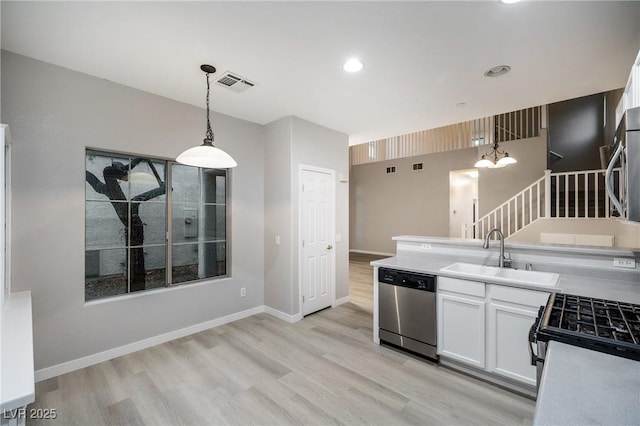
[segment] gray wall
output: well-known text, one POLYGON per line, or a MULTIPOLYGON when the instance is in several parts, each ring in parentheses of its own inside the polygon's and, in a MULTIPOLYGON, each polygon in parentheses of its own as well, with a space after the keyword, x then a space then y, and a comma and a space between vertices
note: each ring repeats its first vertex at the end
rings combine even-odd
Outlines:
POLYGON ((2 52, 2 106, 5 122, 10 125, 14 143, 12 169, 13 191, 13 263, 13 291, 31 290, 33 297, 35 366, 39 369, 262 305, 264 300, 264 189, 261 183, 264 175, 264 127, 220 114, 214 114, 216 143, 236 159, 239 166, 231 171, 231 278, 189 285, 86 305, 84 299, 84 189, 85 146, 174 159, 182 150, 202 142, 205 110, 7 52, 2 52), (247 287, 247 297, 240 298, 240 287, 247 287))
MULTIPOLYGON (((479 215, 482 216, 492 210, 535 181, 543 176, 547 161, 547 132, 543 128, 539 137, 500 143, 500 149, 505 151, 518 160, 518 164, 496 169, 479 169, 478 184, 479 215)), ((487 147, 478 147, 479 156, 491 150, 487 147)))
MULTIPOLYGON (((286 117, 266 126, 265 189, 265 305, 294 316, 300 312, 299 294, 298 240, 298 209, 299 165, 307 165, 336 170, 336 181, 340 174, 348 174, 348 135, 315 124, 296 117, 286 117), (275 235, 280 235, 282 243, 278 246, 275 245, 275 235)), ((342 241, 335 243, 336 257, 336 298, 348 297, 348 252, 349 248, 348 229, 349 196, 347 183, 336 182, 336 233, 342 235, 342 241)))
POLYGON ((292 295, 292 267, 293 257, 291 187, 291 125, 292 117, 285 117, 266 126, 264 195, 265 199, 265 235, 264 239, 265 263, 265 305, 289 314, 294 313, 292 295), (280 245, 275 244, 275 236, 280 235, 280 245))
MULTIPOLYGON (((453 170, 471 169, 480 156, 491 149, 486 146, 353 166, 351 170, 350 189, 350 237, 352 250, 386 253, 395 253, 395 243, 390 239, 397 235, 420 235, 446 237, 450 236, 449 217, 450 190, 449 172, 453 170), (423 171, 412 171, 412 163, 424 162, 423 171), (387 166, 396 166, 396 174, 386 174, 387 166)), ((543 175, 546 165, 546 133, 544 129, 540 137, 500 144, 500 148, 505 150, 518 160, 517 164, 498 169, 480 169, 478 179, 478 194, 480 215, 484 214, 508 199, 543 175)))
POLYGON ((351 168, 350 189, 350 233, 351 249, 384 253, 395 253, 395 242, 390 239, 394 236, 406 234, 449 237, 449 171, 472 168, 477 159, 477 150, 473 148, 460 150, 426 155, 354 166, 351 168), (423 171, 412 171, 412 164, 418 162, 424 163, 423 171), (386 174, 387 166, 396 166, 396 174, 386 174))
MULTIPOLYGON (((335 246, 336 266, 336 299, 348 296, 349 292, 348 273, 349 231, 349 188, 347 182, 337 182, 340 174, 348 175, 349 165, 349 152, 348 135, 329 129, 299 118, 294 117, 292 121, 292 204, 294 211, 292 226, 294 241, 299 241, 298 225, 299 165, 304 165, 320 167, 335 170, 336 174, 336 225, 336 234, 342 235, 342 241, 336 242, 335 246)), ((294 311, 299 312, 299 296, 297 251, 295 254, 296 262, 294 262, 293 275, 295 284, 293 289, 294 311)))

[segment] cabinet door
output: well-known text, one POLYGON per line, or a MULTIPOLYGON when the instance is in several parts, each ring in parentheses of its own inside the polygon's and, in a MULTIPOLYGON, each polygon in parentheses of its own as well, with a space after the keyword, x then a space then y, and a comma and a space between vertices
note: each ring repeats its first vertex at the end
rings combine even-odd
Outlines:
POLYGON ((530 361, 528 336, 530 328, 534 322, 538 312, 538 308, 514 304, 508 302, 491 300, 488 305, 488 327, 487 334, 488 356, 488 370, 520 382, 532 385, 536 385, 536 367, 531 365, 530 361))
POLYGON ((440 292, 437 297, 438 303, 437 309, 438 313, 438 333, 437 340, 438 354, 480 368, 485 368, 485 300, 440 292))

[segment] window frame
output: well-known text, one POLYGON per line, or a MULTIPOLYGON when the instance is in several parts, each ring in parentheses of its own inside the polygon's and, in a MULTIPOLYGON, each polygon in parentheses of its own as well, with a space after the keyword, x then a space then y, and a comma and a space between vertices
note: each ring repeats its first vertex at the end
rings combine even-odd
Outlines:
MULTIPOLYGON (((223 242, 225 246, 225 274, 174 283, 173 278, 173 211, 173 166, 190 167, 179 163, 172 159, 141 154, 130 153, 99 148, 85 147, 84 152, 84 233, 83 237, 84 243, 83 250, 85 254, 84 271, 84 304, 90 304, 113 300, 165 291, 195 284, 200 284, 231 278, 231 170, 227 169, 202 169, 197 167, 201 192, 197 203, 198 207, 210 205, 221 205, 221 203, 205 203, 202 192, 202 177, 203 170, 217 170, 222 171, 225 178, 224 189, 224 212, 225 216, 224 239, 212 241, 203 240, 184 244, 202 244, 223 242), (87 246, 87 205, 92 202, 103 202, 111 204, 113 200, 93 200, 88 198, 88 186, 86 177, 87 167, 87 159, 90 154, 119 157, 130 162, 133 158, 140 158, 154 162, 163 162, 164 169, 165 197, 163 201, 155 201, 149 200, 141 202, 159 205, 164 203, 165 225, 165 233, 164 244, 156 243, 150 243, 148 247, 156 248, 164 245, 165 263, 164 285, 136 291, 131 291, 131 249, 139 246, 131 246, 131 236, 129 235, 123 247, 108 246, 91 248, 87 246), (87 266, 86 255, 90 251, 116 250, 116 249, 126 250, 126 292, 87 299, 87 266)), ((129 182, 129 187, 126 200, 116 202, 127 203, 129 224, 127 229, 131 230, 131 204, 141 201, 133 201, 129 182)), ((143 248, 148 246, 143 244, 143 248)))

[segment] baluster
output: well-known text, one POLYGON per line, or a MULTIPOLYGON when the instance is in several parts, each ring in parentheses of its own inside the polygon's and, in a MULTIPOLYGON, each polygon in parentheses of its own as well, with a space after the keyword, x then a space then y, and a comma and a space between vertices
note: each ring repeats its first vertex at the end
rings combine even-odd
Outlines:
POLYGON ((605 198, 604 196, 605 202, 605 218, 610 218, 610 211, 609 196, 608 196, 605 191, 605 198))
POLYGON ((525 216, 525 199, 524 192, 522 192, 521 195, 521 221, 520 226, 522 229, 525 225, 526 227, 525 216))
POLYGON ((507 224, 508 232, 511 228, 511 204, 509 201, 507 204, 507 224))
POLYGON ((500 219, 501 225, 500 229, 503 230, 504 228, 504 203, 500 208, 500 219))
POLYGON ((596 195, 595 202, 596 206, 595 207, 596 213, 596 217, 600 217, 600 204, 598 198, 598 180, 600 173, 596 171, 593 175, 593 185, 595 189, 596 195))
POLYGON ((574 176, 574 217, 578 218, 579 216, 579 199, 578 195, 579 187, 579 176, 576 172, 573 176, 574 176))
POLYGON ((589 202, 589 194, 588 187, 589 189, 588 180, 588 174, 586 171, 584 174, 584 181, 585 205, 585 210, 584 217, 586 218, 590 217, 589 214, 588 208, 589 202))
POLYGON ((564 174, 565 188, 565 206, 564 213, 565 217, 568 217, 568 211, 569 205, 568 207, 569 193, 569 178, 568 174, 564 174))
POLYGON ((527 223, 531 223, 533 220, 533 202, 532 204, 533 198, 533 188, 530 188, 529 191, 529 222, 527 223))

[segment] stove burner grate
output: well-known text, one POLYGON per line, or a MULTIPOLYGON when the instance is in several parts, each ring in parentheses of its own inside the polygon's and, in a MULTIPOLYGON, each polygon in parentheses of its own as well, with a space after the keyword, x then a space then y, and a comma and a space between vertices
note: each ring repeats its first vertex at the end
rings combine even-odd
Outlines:
POLYGON ((579 296, 556 293, 551 309, 549 320, 547 326, 562 330, 568 330, 576 333, 633 344, 640 345, 640 305, 605 300, 579 296))

